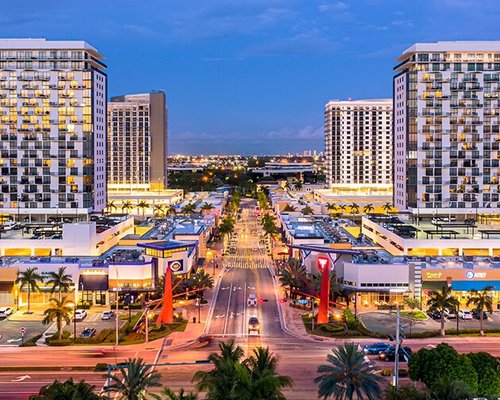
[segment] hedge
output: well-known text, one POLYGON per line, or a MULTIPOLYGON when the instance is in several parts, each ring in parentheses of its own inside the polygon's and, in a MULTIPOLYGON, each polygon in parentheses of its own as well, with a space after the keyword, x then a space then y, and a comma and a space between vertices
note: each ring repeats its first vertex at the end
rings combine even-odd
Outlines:
POLYGON ((19 346, 21 347, 31 347, 36 346, 36 342, 44 335, 40 334, 29 339, 24 341, 24 343, 19 346))
POLYGON ((349 330, 355 330, 357 329, 359 324, 357 319, 354 315, 350 309, 347 308, 343 310, 343 314, 345 318, 346 323, 349 330))

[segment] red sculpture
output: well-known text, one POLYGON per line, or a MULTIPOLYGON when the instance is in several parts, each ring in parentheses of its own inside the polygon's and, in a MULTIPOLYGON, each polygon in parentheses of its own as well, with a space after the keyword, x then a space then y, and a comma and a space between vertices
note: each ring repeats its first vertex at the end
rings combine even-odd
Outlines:
POLYGON ((317 316, 317 324, 326 324, 329 322, 328 313, 329 301, 330 285, 329 272, 330 262, 328 258, 321 256, 317 257, 317 265, 318 269, 322 272, 322 278, 320 296, 319 310, 317 316))
POLYGON ((173 323, 173 304, 172 281, 172 272, 170 266, 167 265, 164 280, 164 285, 163 306, 159 316, 156 323, 162 324, 160 323, 167 324, 173 323))

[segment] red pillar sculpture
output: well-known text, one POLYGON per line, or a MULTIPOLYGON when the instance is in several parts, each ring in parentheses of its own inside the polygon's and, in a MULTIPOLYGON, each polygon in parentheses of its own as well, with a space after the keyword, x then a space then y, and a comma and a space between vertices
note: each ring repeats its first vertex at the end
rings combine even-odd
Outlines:
POLYGON ((329 297, 330 288, 329 269, 330 264, 329 259, 325 257, 319 256, 317 259, 317 264, 318 268, 322 273, 322 278, 320 296, 319 310, 317 316, 317 324, 327 324, 329 321, 328 315, 329 297))
POLYGON ((158 323, 168 324, 173 323, 173 304, 172 281, 172 272, 169 266, 167 264, 164 281, 164 285, 163 306, 160 314, 157 320, 157 324, 158 323))

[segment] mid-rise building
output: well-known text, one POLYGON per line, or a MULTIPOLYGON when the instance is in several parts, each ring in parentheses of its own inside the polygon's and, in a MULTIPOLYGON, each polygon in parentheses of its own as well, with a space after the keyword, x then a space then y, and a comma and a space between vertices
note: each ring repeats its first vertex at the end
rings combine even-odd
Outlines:
POLYGON ((108 184, 111 191, 120 189, 159 190, 166 188, 167 166, 167 110, 165 92, 157 91, 149 94, 138 94, 113 97, 108 105, 108 184))
POLYGON ((361 100, 349 101, 332 100, 327 103, 325 109, 325 125, 326 175, 328 189, 338 194, 352 194, 356 193, 365 194, 390 194, 392 185, 392 99, 374 99, 372 100, 361 100))
POLYGON ((394 79, 394 202, 396 208, 421 213, 461 213, 496 212, 499 206, 500 144, 499 118, 500 112, 500 41, 494 42, 452 42, 418 43, 405 50, 397 60, 394 79))
POLYGON ((24 215, 70 214, 75 215, 104 210, 106 204, 106 127, 107 79, 102 55, 93 47, 82 41, 50 41, 43 39, 0 39, 0 88, 1 182, 0 207, 3 214, 24 215))

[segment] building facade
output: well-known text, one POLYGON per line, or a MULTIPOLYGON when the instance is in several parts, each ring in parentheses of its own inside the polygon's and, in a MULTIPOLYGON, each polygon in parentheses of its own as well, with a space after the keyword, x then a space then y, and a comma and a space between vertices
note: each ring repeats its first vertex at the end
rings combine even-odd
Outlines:
POLYGON ((1 182, 0 207, 3 213, 22 215, 51 214, 83 214, 104 209, 106 205, 106 125, 107 81, 102 55, 93 47, 82 41, 48 41, 44 39, 1 39, 0 44, 0 90, 1 182))
POLYGON ((496 211, 499 204, 499 167, 500 133, 499 129, 500 61, 500 42, 439 42, 435 43, 418 43, 405 50, 397 60, 393 82, 394 88, 394 205, 399 209, 423 213, 466 213, 496 211))
POLYGON ((328 188, 336 192, 356 192, 364 189, 369 193, 373 191, 390 191, 392 184, 392 99, 375 99, 373 100, 363 100, 347 101, 333 100, 328 102, 325 107, 325 136, 326 158, 326 174, 328 188))
POLYGON ((165 93, 160 91, 147 94, 126 95, 112 98, 108 105, 108 183, 111 189, 131 189, 144 190, 155 189, 160 190, 166 188, 167 166, 167 110, 165 93))

